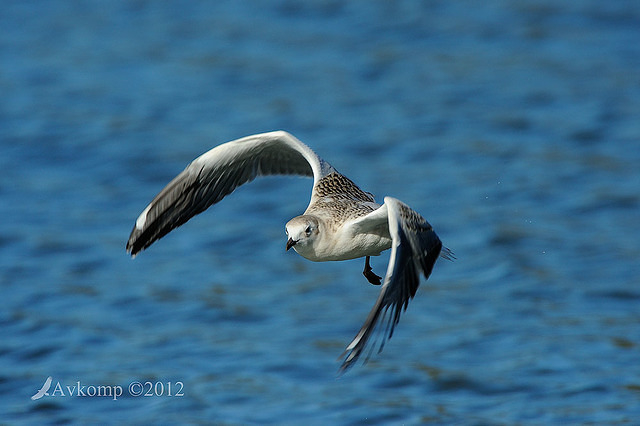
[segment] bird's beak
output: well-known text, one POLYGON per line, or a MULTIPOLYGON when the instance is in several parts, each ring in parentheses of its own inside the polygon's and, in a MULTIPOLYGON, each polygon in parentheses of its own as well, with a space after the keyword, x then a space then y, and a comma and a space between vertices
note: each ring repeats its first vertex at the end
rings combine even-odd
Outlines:
POLYGON ((286 252, 298 242, 296 241, 291 238, 289 238, 286 244, 286 252))

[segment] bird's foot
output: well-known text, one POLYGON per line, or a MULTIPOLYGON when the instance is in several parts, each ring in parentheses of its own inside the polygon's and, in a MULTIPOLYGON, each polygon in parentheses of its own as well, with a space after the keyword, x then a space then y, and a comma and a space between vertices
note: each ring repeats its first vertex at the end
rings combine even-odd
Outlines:
POLYGON ((369 256, 367 256, 365 262, 365 267, 363 271, 363 274, 371 284, 376 285, 380 285, 381 283, 381 277, 374 273, 369 263, 369 256))

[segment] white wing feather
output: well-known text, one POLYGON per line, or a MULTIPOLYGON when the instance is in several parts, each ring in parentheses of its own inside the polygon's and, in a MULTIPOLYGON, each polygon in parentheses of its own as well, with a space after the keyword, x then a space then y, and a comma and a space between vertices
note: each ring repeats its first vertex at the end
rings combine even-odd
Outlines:
POLYGON ((336 170, 318 156, 307 146, 289 133, 282 131, 276 131, 246 137, 219 145, 195 159, 154 198, 137 219, 126 246, 127 252, 134 256, 174 229, 221 200, 241 185, 251 181, 259 176, 270 175, 291 175, 314 176, 314 185, 321 179, 336 170))

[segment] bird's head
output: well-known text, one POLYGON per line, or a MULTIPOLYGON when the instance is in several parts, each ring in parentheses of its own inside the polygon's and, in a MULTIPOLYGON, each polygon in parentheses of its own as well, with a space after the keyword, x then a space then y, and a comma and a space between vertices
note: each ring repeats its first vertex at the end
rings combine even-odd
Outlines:
POLYGON ((309 215, 301 215, 290 220, 285 227, 285 232, 288 238, 286 246, 286 251, 293 247, 295 251, 304 256, 312 250, 315 242, 319 234, 319 222, 316 217, 309 215))

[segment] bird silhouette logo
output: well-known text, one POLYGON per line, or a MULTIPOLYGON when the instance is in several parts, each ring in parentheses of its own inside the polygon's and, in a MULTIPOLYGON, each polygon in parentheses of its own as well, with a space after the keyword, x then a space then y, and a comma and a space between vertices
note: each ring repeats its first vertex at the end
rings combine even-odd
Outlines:
POLYGON ((41 389, 36 392, 31 398, 33 400, 37 400, 41 398, 46 395, 48 396, 50 392, 48 392, 52 382, 52 378, 50 375, 45 381, 41 389))

